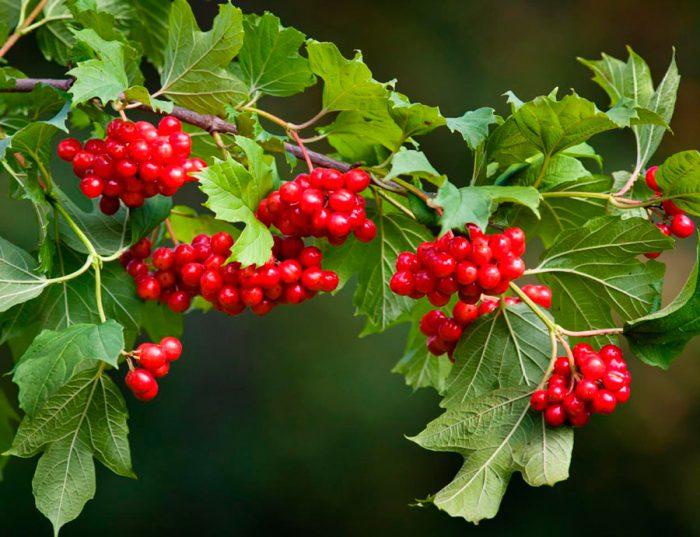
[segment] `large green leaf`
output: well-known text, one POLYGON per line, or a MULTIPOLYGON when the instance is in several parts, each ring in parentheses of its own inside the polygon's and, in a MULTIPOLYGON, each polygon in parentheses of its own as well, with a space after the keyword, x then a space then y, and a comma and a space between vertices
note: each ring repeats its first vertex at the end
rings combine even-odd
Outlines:
POLYGON ((573 431, 569 428, 552 429, 545 425, 543 415, 530 412, 529 397, 533 390, 529 387, 514 387, 492 391, 450 408, 441 416, 429 423, 425 430, 411 439, 426 449, 459 453, 466 459, 453 481, 429 499, 432 503, 452 516, 458 516, 475 523, 495 516, 512 474, 518 470, 530 486, 552 485, 567 478, 573 445, 573 431))
POLYGON ((171 0, 139 0, 131 3, 134 11, 134 25, 130 27, 130 37, 139 42, 147 58, 156 68, 161 69, 164 61, 164 52, 168 36, 168 23, 171 0))
POLYGON ((95 478, 93 456, 117 474, 127 477, 135 477, 132 470, 128 439, 127 412, 123 397, 117 387, 101 368, 85 370, 76 375, 50 398, 33 417, 24 416, 8 454, 23 457, 30 457, 44 451, 38 462, 33 481, 33 489, 37 507, 52 523, 56 535, 64 524, 76 518, 82 510, 85 503, 95 495, 95 478))
POLYGON ((101 324, 76 324, 59 331, 45 330, 40 333, 19 360, 13 371, 13 380, 19 388, 19 405, 30 416, 34 416, 43 403, 48 399, 79 370, 96 367, 99 360, 115 367, 124 347, 123 328, 113 319, 101 324))
POLYGON ((465 224, 472 223, 478 226, 482 229, 486 229, 490 217, 497 209, 501 203, 512 203, 525 206, 538 217, 539 215, 538 208, 540 200, 540 194, 535 188, 515 186, 506 187, 492 186, 479 186, 458 188, 449 182, 445 182, 440 188, 434 202, 444 210, 440 220, 443 232, 452 229, 464 229, 465 224))
POLYGON ((243 40, 242 12, 231 4, 221 4, 211 30, 207 32, 201 32, 187 0, 176 0, 171 6, 168 24, 170 29, 161 76, 161 88, 154 96, 164 94, 178 104, 202 113, 225 114, 227 105, 235 104, 245 99, 247 92, 245 84, 227 68, 241 48, 243 40))
MULTIPOLYGON (((619 101, 626 98, 631 100, 638 106, 646 109, 662 119, 665 124, 671 123, 680 78, 675 61, 675 53, 667 70, 658 87, 654 89, 650 70, 645 61, 628 47, 629 58, 627 63, 603 53, 601 60, 586 60, 579 58, 579 61, 591 69, 594 74, 593 80, 600 85, 610 98, 612 107, 617 105, 619 101)), ((637 143, 637 169, 641 170, 656 151, 666 130, 666 126, 652 123, 632 127, 637 143)))
POLYGON ((27 301, 40 295, 49 282, 44 276, 39 273, 37 262, 26 252, 20 248, 0 237, 0 312, 4 312, 16 305, 27 301))
POLYGON ((385 86, 372 78, 371 72, 365 64, 359 51, 355 54, 354 58, 349 60, 343 57, 335 44, 311 40, 306 43, 311 70, 324 81, 323 98, 323 109, 327 111, 357 110, 368 111, 386 108, 389 93, 385 86))
POLYGON ((513 116, 522 136, 546 155, 552 155, 558 152, 586 141, 593 135, 617 128, 617 126, 608 115, 596 108, 595 104, 575 94, 564 96, 561 100, 547 96, 542 96, 522 105, 513 116))
POLYGON ((198 174, 201 184, 201 189, 208 197, 205 206, 214 212, 217 218, 230 222, 240 222, 245 224, 245 228, 236 241, 232 250, 232 259, 246 265, 252 264, 261 265, 269 260, 273 242, 270 230, 255 217, 255 212, 259 203, 272 189, 274 172, 273 165, 264 159, 263 151, 254 141, 238 136, 235 141, 246 151, 248 167, 232 159, 217 162, 198 174))
POLYGON ((69 91, 73 97, 73 104, 86 102, 93 98, 98 98, 104 103, 118 99, 121 93, 129 87, 129 79, 126 72, 125 61, 125 48, 123 44, 117 41, 109 41, 102 39, 92 28, 75 32, 76 40, 93 50, 98 57, 80 62, 68 74, 76 78, 69 91))
POLYGON ((15 0, 2 0, 0 3, 0 40, 5 41, 9 34, 16 26, 19 19, 22 2, 15 0))
POLYGON ((381 332, 410 312, 415 302, 409 298, 396 295, 389 289, 389 282, 395 270, 395 263, 399 253, 403 251, 414 251, 419 244, 432 238, 430 231, 402 214, 382 214, 372 216, 379 230, 377 236, 369 245, 351 238, 342 246, 329 251, 324 259, 324 268, 337 272, 343 281, 353 274, 357 274, 358 284, 353 301, 357 313, 367 316, 367 323, 362 334, 381 332))
MULTIPOLYGON (((585 330, 610 327, 615 325, 612 314, 613 310, 625 321, 638 318, 657 308, 660 298, 660 287, 664 273, 664 265, 653 261, 644 263, 637 258, 640 254, 665 250, 673 247, 673 240, 665 236, 651 222, 638 218, 622 219, 610 216, 603 216, 591 220, 583 226, 561 233, 554 244, 545 252, 539 266, 530 272, 536 274, 553 290, 553 303, 552 310, 558 322, 569 330, 585 330)), ((598 338, 601 344, 608 338, 598 338)))
POLYGON ((674 154, 665 161, 659 168, 656 174, 656 179, 664 197, 670 197, 677 206, 693 215, 700 216, 700 153, 695 149, 674 154))
POLYGON ((694 268, 684 286, 676 298, 664 308, 641 318, 629 322, 625 325, 624 334, 636 356, 649 364, 668 369, 674 359, 680 355, 689 341, 700 333, 700 287, 699 283, 700 247, 699 242, 696 262, 694 268))
POLYGON ((473 151, 482 143, 486 140, 489 130, 489 126, 497 122, 496 116, 493 108, 484 107, 473 111, 466 112, 463 116, 456 118, 447 118, 446 122, 449 129, 453 132, 459 132, 470 149, 473 151))
POLYGON ((270 13, 266 13, 261 16, 251 14, 245 16, 243 23, 245 34, 243 45, 238 56, 242 80, 246 83, 250 96, 259 93, 281 97, 293 95, 314 84, 315 78, 309 67, 308 60, 299 54, 299 50, 305 39, 305 35, 294 28, 284 28, 277 17, 270 13))

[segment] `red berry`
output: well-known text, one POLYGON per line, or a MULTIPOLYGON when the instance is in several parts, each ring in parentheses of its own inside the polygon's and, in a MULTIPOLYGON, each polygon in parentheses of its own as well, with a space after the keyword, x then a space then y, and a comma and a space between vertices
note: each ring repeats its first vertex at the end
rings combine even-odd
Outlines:
POLYGON ((427 336, 436 336, 440 326, 447 318, 443 312, 439 310, 431 310, 422 316, 419 325, 420 331, 427 336))
POLYGON ((280 196, 283 201, 289 204, 294 204, 298 203, 301 197, 302 189, 297 182, 290 181, 282 184, 279 190, 280 196))
POLYGON ((600 349, 599 354, 602 359, 606 363, 613 359, 621 360, 623 356, 622 351, 619 347, 615 345, 610 344, 604 346, 600 349))
POLYGON ((593 399, 591 408, 594 413, 603 414, 609 414, 613 412, 617 402, 614 394, 608 390, 604 389, 600 389, 595 395, 593 399))
POLYGON ((686 238, 690 236, 694 233, 695 227, 694 223, 691 218, 684 214, 678 214, 673 217, 670 225, 672 233, 676 236, 680 238, 686 238))
POLYGON ((513 255, 518 257, 522 256, 525 252, 526 248, 526 239, 525 234, 522 229, 516 227, 512 228, 508 228, 502 233, 509 238, 511 242, 511 247, 513 255))
POLYGON ((339 213, 331 213, 327 225, 328 232, 332 235, 337 237, 344 236, 348 235, 351 230, 351 226, 350 222, 348 218, 345 214, 339 213))
POLYGON ((451 342, 455 342, 459 340, 462 334, 462 327, 455 321, 451 319, 445 319, 440 325, 438 329, 438 336, 444 341, 451 342))
POLYGON ((140 368, 135 368, 127 373, 125 380, 127 386, 134 394, 143 394, 153 389, 153 386, 157 384, 152 374, 148 370, 140 368))
POLYGON ((567 357, 558 357, 555 362, 553 370, 556 374, 564 376, 569 376, 571 372, 569 361, 567 357))
POLYGON ((151 276, 145 276, 138 279, 136 283, 136 290, 139 297, 144 300, 157 300, 161 293, 161 285, 155 277, 151 276))
POLYGON ((482 288, 487 290, 492 289, 498 285, 501 280, 501 273, 496 265, 488 265, 479 269, 478 280, 479 284, 482 288))
POLYGON ((512 245, 509 237, 502 234, 496 234, 489 237, 489 244, 494 258, 500 261, 508 259, 512 254, 512 245))
POLYGON ((499 268, 503 276, 509 280, 513 280, 519 278, 524 273, 526 268, 525 263, 522 258, 518 257, 511 257, 499 263, 499 268))
POLYGON ((299 206, 302 212, 308 214, 312 214, 320 210, 323 206, 324 202, 324 198, 323 194, 319 189, 310 188, 302 192, 299 202, 299 206))
POLYGON ((479 273, 478 269, 475 264, 467 261, 464 261, 457 264, 455 271, 455 276, 458 282, 463 285, 468 285, 476 282, 479 273))
POLYGON ((552 404, 545 409, 544 413, 544 417, 545 421, 549 426, 554 427, 559 427, 563 425, 566 419, 566 412, 561 404, 552 404))
POLYGON ((147 238, 144 237, 135 244, 131 246, 130 251, 133 257, 143 259, 147 258, 151 252, 151 241, 147 238))
POLYGON ((624 386, 621 388, 616 392, 615 393, 615 397, 618 403, 624 403, 628 401, 631 393, 630 387, 628 386, 624 386))
POLYGON ((360 192, 369 186, 371 180, 369 176, 365 171, 356 168, 346 172, 343 176, 344 187, 353 192, 360 192))
POLYGON ((626 377, 622 372, 618 371, 607 371, 603 377, 603 383, 605 387, 609 390, 613 392, 617 391, 625 385, 626 381, 626 377))
POLYGON ((216 295, 223 286, 223 279, 218 270, 209 269, 204 271, 200 279, 199 283, 202 295, 206 297, 212 297, 216 295))
POLYGON ((362 224, 356 228, 355 227, 354 233, 357 239, 362 242, 370 242, 376 237, 377 233, 377 228, 375 223, 371 219, 365 218, 362 222, 362 224))
POLYGON ((578 398, 587 401, 592 400, 595 396, 598 390, 597 384, 593 381, 585 378, 578 381, 576 385, 575 392, 578 398))
POLYGON ((684 214, 684 211, 677 206, 672 200, 667 200, 662 203, 662 207, 665 213, 670 216, 676 216, 674 215, 684 214))
POLYGON ((160 345, 164 352, 168 361, 174 361, 179 359, 182 353, 182 345, 179 339, 169 336, 164 338, 160 341, 160 345))
POLYGON ((405 271, 400 271, 393 275, 390 281, 390 289, 396 294, 406 296, 411 294, 414 289, 414 277, 412 273, 405 271))
POLYGON ((648 187, 656 192, 660 192, 660 189, 657 183, 655 176, 657 171, 659 167, 657 166, 653 166, 648 168, 645 174, 645 181, 648 187))
POLYGON ((546 408, 548 403, 547 394, 546 390, 536 390, 531 396, 530 400, 530 404, 533 409, 538 411, 542 411, 546 408))
POLYGON ((157 396, 159 388, 157 383, 154 378, 154 383, 151 389, 145 392, 141 393, 134 393, 135 397, 140 400, 145 402, 149 401, 153 399, 157 396))
POLYGON ((317 248, 313 246, 307 246, 302 249, 298 256, 299 261, 303 267, 317 267, 321 265, 322 260, 323 256, 321 251, 317 248))
POLYGON ((475 305, 466 303, 462 301, 457 301, 453 308, 453 316, 456 322, 462 326, 466 326, 475 321, 478 316, 478 309, 475 305))
POLYGON ((113 215, 119 210, 120 206, 120 202, 118 198, 112 197, 103 196, 100 200, 99 206, 102 212, 107 215, 113 215))
POLYGON ((77 139, 73 138, 68 138, 61 140, 57 147, 57 153, 60 158, 65 161, 72 161, 76 154, 82 149, 82 145, 77 139))
POLYGON ((250 307, 254 306, 258 304, 263 300, 264 296, 263 290, 259 287, 251 287, 242 289, 240 293, 241 300, 245 305, 250 307))
POLYGON ((606 371, 606 366, 602 359, 597 355, 593 354, 583 360, 580 366, 581 371, 586 378, 592 380, 598 380, 602 378, 606 371))
POLYGON ((175 313, 181 313, 185 311, 190 308, 191 299, 189 295, 183 291, 176 291, 168 298, 167 303, 168 307, 175 313))
POLYGON ((198 286, 201 278, 205 270, 204 266, 202 264, 194 262, 190 262, 181 267, 180 272, 180 276, 182 280, 187 286, 194 287, 198 286))
POLYGON ((585 426, 588 422, 590 418, 590 414, 587 409, 583 411, 573 415, 569 415, 568 418, 571 425, 575 427, 581 427, 585 426))
POLYGON ((137 349, 140 365, 151 372, 158 369, 167 362, 167 357, 161 346, 153 343, 143 343, 137 349))
POLYGON ((175 254, 173 250, 165 247, 159 247, 153 252, 152 259, 153 265, 158 269, 164 270, 168 270, 174 266, 175 260, 175 254))
POLYGON ((332 292, 338 287, 339 283, 339 277, 335 272, 331 271, 323 271, 323 275, 321 283, 321 290, 325 292, 332 292))
POLYGON ((289 259, 280 263, 279 267, 281 280, 286 283, 293 283, 297 281, 301 276, 302 272, 302 268, 300 263, 293 259, 289 259))
POLYGON ((343 175, 336 170, 332 169, 325 169, 323 172, 321 185, 325 190, 330 191, 335 191, 343 188, 344 180, 343 175))
POLYGON ((102 180, 96 176, 86 176, 80 181, 80 188, 83 194, 87 197, 92 199, 97 197, 101 195, 103 190, 104 185, 102 180))
POLYGON ((160 121, 157 128, 158 134, 163 135, 168 135, 182 130, 182 126, 180 120, 173 116, 164 116, 160 121))
POLYGON ((548 400, 551 402, 557 402, 562 401, 567 394, 568 391, 566 387, 557 384, 548 387, 547 392, 548 400))
POLYGON ((579 399, 575 394, 572 393, 567 395, 564 399, 562 404, 566 412, 569 416, 573 416, 586 411, 586 406, 583 400, 579 399))
POLYGON ((450 300, 450 296, 442 293, 438 291, 432 291, 427 294, 428 301, 433 305, 437 307, 441 307, 447 304, 450 300))

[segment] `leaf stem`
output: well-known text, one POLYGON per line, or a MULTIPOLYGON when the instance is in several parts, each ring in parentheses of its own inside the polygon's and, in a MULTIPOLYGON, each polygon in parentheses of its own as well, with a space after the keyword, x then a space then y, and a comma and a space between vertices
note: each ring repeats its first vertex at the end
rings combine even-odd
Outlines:
POLYGON ((230 159, 230 154, 219 132, 212 132, 211 135, 217 146, 221 152, 224 160, 230 159))
POLYGON ((50 22, 58 21, 63 20, 69 20, 73 19, 73 15, 54 15, 56 16, 45 17, 38 21, 28 26, 26 26, 21 30, 21 34, 25 35, 38 28, 50 22))
POLYGON ((294 126, 284 120, 273 114, 263 110, 255 107, 250 106, 243 109, 249 111, 250 111, 273 122, 282 127, 287 131, 296 130, 294 126))
POLYGON ((535 188, 538 188, 544 177, 546 171, 550 162, 551 154, 547 153, 544 157, 541 168, 535 181, 532 186, 535 188))
POLYGON ((180 242, 177 238, 171 223, 170 218, 166 218, 164 222, 167 231, 172 241, 175 245, 176 246, 180 244, 180 242))
POLYGON ((538 305, 533 302, 530 298, 518 285, 511 281, 510 283, 510 287, 530 308, 543 322, 549 329, 551 331, 558 332, 558 326, 550 319, 547 316, 538 305))
POLYGON ((298 124, 289 124, 293 130, 303 130, 313 125, 320 119, 325 116, 329 112, 325 109, 321 109, 317 114, 305 122, 298 124))
POLYGON ((416 220, 416 218, 412 211, 396 200, 392 198, 389 194, 383 191, 382 189, 375 186, 373 189, 376 195, 377 194, 387 201, 402 212, 407 216, 412 219, 416 220))
POLYGON ((564 335, 571 337, 577 337, 581 338, 586 337, 594 337, 604 335, 608 335, 623 334, 624 329, 620 327, 615 327, 582 331, 572 331, 559 327, 559 332, 564 335))

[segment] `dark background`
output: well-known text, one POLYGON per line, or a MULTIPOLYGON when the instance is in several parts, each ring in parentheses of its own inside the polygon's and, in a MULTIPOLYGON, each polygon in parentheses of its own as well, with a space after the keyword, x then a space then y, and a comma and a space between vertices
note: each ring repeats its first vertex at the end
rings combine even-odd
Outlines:
MULTIPOLYGON (((666 373, 633 361, 634 397, 611 417, 598 418, 577 434, 570 479, 554 488, 531 489, 515 474, 497 518, 476 527, 432 509, 412 508, 409 504, 446 484, 459 467, 460 456, 427 452, 404 439, 439 414, 437 394, 426 389, 414 394, 390 369, 402 352, 404 328, 357 340, 363 321, 354 317, 348 290, 336 298, 323 297, 301 306, 278 309, 264 320, 248 315, 232 319, 215 314, 189 316, 184 337, 186 353, 166 380, 156 401, 146 406, 129 397, 132 454, 138 482, 120 478, 98 465, 98 492, 78 520, 66 526, 63 535, 253 535, 259 533, 322 535, 548 535, 700 535, 697 482, 700 477, 700 370, 697 341, 689 345, 684 356, 666 373)), ((311 37, 336 42, 346 55, 360 47, 377 80, 399 79, 398 89, 417 101, 441 106, 444 115, 453 116, 484 105, 506 112, 501 94, 509 89, 525 100, 559 86, 564 93, 572 86, 604 107, 607 103, 576 56, 597 57, 601 50, 622 58, 627 43, 649 61, 656 80, 661 78, 676 45, 682 80, 673 128, 656 159, 675 151, 695 147, 700 121, 699 5, 695 2, 616 1, 528 2, 324 1, 236 1, 246 11, 270 10, 311 37)), ((0 488, 0 535, 50 535, 50 525, 34 508, 30 482, 36 460, 11 460, 0 488)), ((434 165, 458 181, 468 175, 469 158, 460 139, 443 129, 422 142, 434 165)), ((598 136, 593 142, 605 156, 607 171, 629 167, 634 155, 632 136, 598 136)), ((671 266, 665 297, 673 298, 691 268, 693 246, 690 239, 662 258, 671 266)), ((317 111, 316 93, 280 104, 270 100, 262 104, 292 120, 305 120, 317 111)), ((30 75, 48 75, 31 39, 24 39, 7 58, 30 75)), ((22 241, 33 223, 27 213, 0 210, 0 234, 22 241)), ((215 3, 195 1, 196 13, 206 29, 216 9, 215 3)), ((10 357, 2 350, 0 371, 10 369, 10 357)))

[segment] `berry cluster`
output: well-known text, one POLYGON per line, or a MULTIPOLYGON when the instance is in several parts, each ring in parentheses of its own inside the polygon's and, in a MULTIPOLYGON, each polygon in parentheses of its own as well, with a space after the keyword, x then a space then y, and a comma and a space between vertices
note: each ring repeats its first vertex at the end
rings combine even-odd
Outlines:
POLYGON ((370 178, 367 173, 359 169, 353 169, 343 174, 333 169, 316 168, 309 174, 300 174, 294 180, 285 183, 260 202, 257 211, 257 218, 268 226, 274 225, 283 235, 299 237, 326 237, 331 244, 341 245, 352 232, 359 241, 370 242, 376 235, 377 231, 375 223, 367 217, 365 210, 365 199, 359 194, 370 185, 370 178))
POLYGON ((143 343, 128 356, 130 369, 125 378, 125 382, 136 398, 142 401, 152 400, 158 394, 158 384, 155 378, 162 378, 168 374, 171 362, 179 359, 182 353, 182 344, 176 337, 164 337, 159 344, 151 343, 143 343), (135 360, 139 366, 135 368, 132 366, 131 359, 135 360))
MULTIPOLYGON (((499 307, 501 299, 506 306, 521 303, 521 298, 509 296, 502 299, 483 297, 477 305, 458 300, 452 310, 452 317, 448 317, 442 310, 431 310, 422 316, 419 326, 420 330, 427 338, 427 348, 430 353, 437 356, 447 353, 448 357, 453 361, 453 352, 464 330, 478 318, 491 313, 499 307)), ((551 290, 545 285, 525 285, 522 290, 536 303, 548 309, 551 305, 551 290)))
POLYGON ((120 260, 135 281, 138 295, 144 300, 157 300, 166 304, 173 312, 180 313, 187 310, 195 296, 201 296, 219 310, 230 315, 237 315, 249 307, 256 315, 266 315, 277 304, 298 304, 314 296, 319 292, 331 292, 338 286, 339 280, 336 272, 321 269, 322 253, 317 247, 305 246, 302 238, 294 237, 283 238, 275 237, 271 261, 259 267, 252 266, 242 267, 238 262, 226 263, 235 240, 228 233, 220 232, 211 236, 199 235, 192 240, 191 244, 180 244, 174 248, 160 247, 151 252, 151 242, 146 238, 134 245, 120 260))
POLYGON ((573 372, 568 357, 560 357, 556 359, 552 373, 547 382, 547 389, 539 389, 532 394, 530 404, 533 409, 544 413, 544 418, 547 424, 553 427, 563 426, 567 421, 570 425, 578 427, 584 426, 589 420, 591 414, 609 414, 613 412, 617 404, 626 402, 630 396, 630 385, 631 377, 620 348, 614 345, 606 345, 597 352, 587 343, 579 343, 573 349, 575 366, 573 372))
MULTIPOLYGON (((667 236, 673 235, 679 238, 686 238, 692 236, 695 230, 695 224, 691 218, 671 200, 665 200, 661 205, 663 212, 660 216, 660 220, 655 224, 663 234, 667 236)), ((646 185, 653 190, 657 196, 663 196, 655 176, 659 166, 653 166, 648 169, 645 176, 646 185)), ((644 255, 648 258, 653 259, 660 257, 661 252, 651 252, 644 255)))
POLYGON ((470 238, 449 232, 432 242, 424 242, 417 248, 417 252, 402 252, 396 260, 396 271, 390 280, 390 288, 396 294, 418 299, 426 296, 432 305, 439 307, 446 305, 454 293, 458 293, 460 300, 469 304, 475 304, 483 293, 499 295, 507 290, 511 281, 521 276, 525 270, 525 264, 521 257, 525 251, 525 235, 520 228, 508 228, 503 233, 488 235, 483 233, 477 227, 468 225, 470 238))
POLYGON ((87 198, 100 198, 100 208, 104 214, 115 214, 120 207, 120 200, 128 207, 140 207, 145 200, 158 194, 172 196, 188 181, 194 180, 189 174, 203 169, 207 164, 200 158, 189 158, 191 147, 191 137, 182 131, 182 125, 176 117, 166 116, 159 122, 158 127, 144 121, 133 122, 115 118, 108 124, 106 139, 90 139, 83 145, 75 138, 64 139, 58 144, 57 153, 61 159, 72 162, 74 172, 80 179, 80 189, 87 198))

